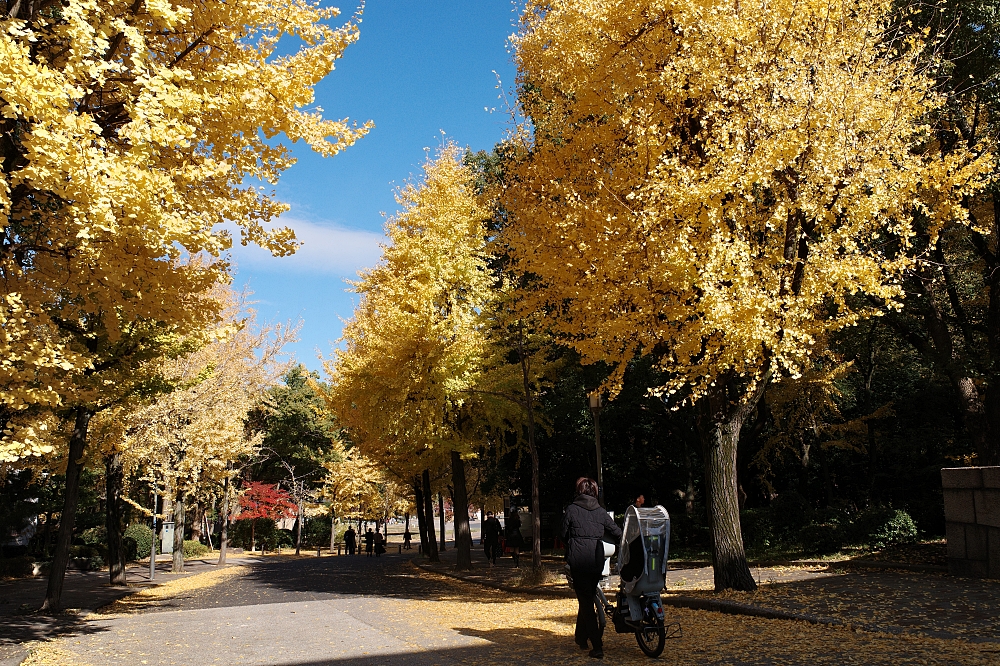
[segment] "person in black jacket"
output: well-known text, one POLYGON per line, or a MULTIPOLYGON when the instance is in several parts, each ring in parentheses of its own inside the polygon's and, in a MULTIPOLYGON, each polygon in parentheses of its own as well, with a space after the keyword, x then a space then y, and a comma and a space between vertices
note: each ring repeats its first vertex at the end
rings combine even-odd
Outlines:
POLYGON ((517 507, 512 507, 505 525, 505 537, 507 547, 511 548, 514 562, 515 568, 519 568, 519 558, 520 550, 523 546, 522 537, 520 531, 522 523, 517 507))
POLYGON ((487 517, 482 526, 482 540, 487 559, 491 567, 495 565, 500 549, 500 540, 502 532, 502 526, 499 520, 494 516, 492 512, 487 512, 487 517))
POLYGON ((587 649, 588 640, 593 644, 590 657, 603 658, 603 639, 596 613, 595 593, 604 564, 603 542, 606 537, 613 542, 621 538, 621 531, 597 500, 598 492, 597 483, 593 479, 582 477, 576 481, 576 498, 566 509, 561 533, 566 546, 566 554, 579 607, 576 623, 575 640, 582 649, 587 649))

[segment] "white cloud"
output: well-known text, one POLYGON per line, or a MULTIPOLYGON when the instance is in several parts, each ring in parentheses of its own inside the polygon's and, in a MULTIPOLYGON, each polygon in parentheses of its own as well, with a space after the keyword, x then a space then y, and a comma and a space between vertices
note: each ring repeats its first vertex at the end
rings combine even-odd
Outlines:
POLYGON ((294 230, 298 241, 302 244, 295 254, 287 257, 274 257, 267 251, 254 245, 244 247, 239 244, 237 231, 234 235, 233 257, 239 269, 261 272, 328 274, 353 277, 359 269, 375 266, 381 255, 380 244, 386 241, 384 234, 346 228, 330 224, 321 224, 283 217, 279 219, 279 226, 288 226, 294 230))

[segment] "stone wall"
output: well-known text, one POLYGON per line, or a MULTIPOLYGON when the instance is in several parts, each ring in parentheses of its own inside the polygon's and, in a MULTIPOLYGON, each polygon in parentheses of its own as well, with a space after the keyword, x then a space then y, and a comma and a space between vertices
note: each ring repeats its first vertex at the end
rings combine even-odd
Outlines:
POLYGON ((947 551, 950 572, 954 575, 1000 579, 1000 467, 967 467, 941 469, 946 523, 947 551))

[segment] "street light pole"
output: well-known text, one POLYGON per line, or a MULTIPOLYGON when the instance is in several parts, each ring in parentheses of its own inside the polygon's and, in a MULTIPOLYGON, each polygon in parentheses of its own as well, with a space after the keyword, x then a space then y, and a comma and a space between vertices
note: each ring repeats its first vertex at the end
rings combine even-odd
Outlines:
POLYGON ((602 406, 601 394, 597 393, 593 393, 589 395, 589 406, 594 419, 597 473, 598 490, 599 494, 598 499, 601 506, 605 506, 603 476, 599 417, 602 406))
POLYGON ((158 499, 158 495, 154 483, 153 490, 153 497, 154 503, 153 507, 152 524, 151 553, 150 559, 149 580, 152 582, 155 576, 156 539, 156 519, 158 499))

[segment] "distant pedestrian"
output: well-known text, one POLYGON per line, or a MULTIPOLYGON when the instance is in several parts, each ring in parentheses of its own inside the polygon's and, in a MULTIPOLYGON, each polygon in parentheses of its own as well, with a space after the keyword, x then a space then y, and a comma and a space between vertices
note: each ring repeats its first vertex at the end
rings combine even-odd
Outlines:
POLYGON ((374 540, 374 548, 376 557, 380 557, 384 553, 386 552, 385 544, 386 540, 381 532, 376 532, 374 540))
POLYGON ((346 554, 352 556, 356 554, 357 542, 357 534, 351 525, 344 534, 344 541, 346 550, 346 554))
POLYGON ((365 548, 367 557, 372 557, 373 553, 374 547, 375 536, 372 529, 368 527, 368 529, 364 536, 365 542, 365 548))
POLYGON ((403 538, 403 548, 408 550, 411 549, 411 544, 412 536, 407 525, 404 531, 403 538))
POLYGON ((506 522, 505 531, 506 546, 511 548, 514 562, 515 568, 519 568, 519 557, 520 551, 523 545, 523 540, 520 531, 522 523, 517 507, 512 507, 510 514, 506 522))
POLYGON ((482 526, 482 541, 487 559, 492 567, 494 566, 500 550, 500 538, 502 526, 499 520, 494 516, 493 512, 487 511, 487 517, 482 526))

